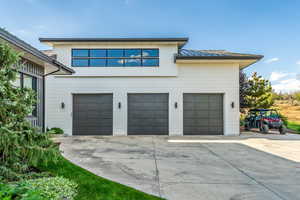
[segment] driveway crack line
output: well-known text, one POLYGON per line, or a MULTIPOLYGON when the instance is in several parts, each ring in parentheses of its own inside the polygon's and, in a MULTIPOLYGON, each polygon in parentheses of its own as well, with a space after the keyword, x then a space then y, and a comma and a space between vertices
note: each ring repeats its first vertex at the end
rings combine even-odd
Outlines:
POLYGON ((275 191, 274 191, 266 185, 263 183, 257 180, 253 177, 251 176, 247 173, 233 164, 233 163, 227 160, 221 156, 210 149, 207 145, 203 144, 201 145, 203 146, 211 153, 218 158, 224 161, 237 170, 241 173, 243 174, 252 180, 256 183, 264 188, 275 195, 276 196, 282 200, 288 200, 282 196, 275 191))
POLYGON ((156 147, 153 137, 152 137, 153 153, 153 155, 155 163, 155 178, 157 181, 158 186, 159 188, 158 187, 159 196, 162 197, 161 191, 161 187, 159 175, 159 172, 157 164, 156 151, 156 147))

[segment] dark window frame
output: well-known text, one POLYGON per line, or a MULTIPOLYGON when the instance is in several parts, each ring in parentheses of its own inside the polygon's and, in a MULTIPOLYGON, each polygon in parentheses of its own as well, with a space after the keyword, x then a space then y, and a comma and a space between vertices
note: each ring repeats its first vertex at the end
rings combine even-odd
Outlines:
POLYGON ((71 50, 71 63, 72 67, 159 67, 160 65, 160 57, 159 48, 95 48, 91 49, 81 48, 83 49, 77 48, 75 48, 71 50), (89 61, 92 59, 106 59, 105 66, 91 66, 91 62, 89 61), (121 57, 108 57, 108 50, 122 50, 123 52, 123 56, 121 57), (91 50, 104 50, 106 51, 105 55, 107 56, 105 57, 91 57, 91 50), (138 57, 131 57, 125 56, 125 51, 127 50, 139 50, 140 52, 140 56, 138 57), (87 59, 88 61, 88 65, 86 66, 74 66, 73 61, 73 60, 77 60, 75 59, 87 59), (109 66, 108 63, 109 63, 108 60, 110 59, 122 59, 123 63, 121 66, 109 66), (128 66, 125 61, 129 59, 139 59, 141 64, 142 65, 132 66, 128 66), (157 52, 158 56, 143 56, 143 50, 157 50, 157 52), (77 50, 87 50, 88 52, 88 57, 80 56, 74 56, 74 51, 76 51, 77 50), (158 64, 156 65, 143 65, 143 59, 156 59, 158 64))
MULTIPOLYGON (((29 77, 32 78, 32 82, 31 89, 35 91, 37 93, 38 88, 38 84, 37 77, 31 75, 26 73, 21 72, 17 72, 20 74, 20 88, 24 88, 24 75, 29 77)), ((30 116, 29 114, 29 117, 37 117, 37 103, 33 106, 34 108, 30 116)))

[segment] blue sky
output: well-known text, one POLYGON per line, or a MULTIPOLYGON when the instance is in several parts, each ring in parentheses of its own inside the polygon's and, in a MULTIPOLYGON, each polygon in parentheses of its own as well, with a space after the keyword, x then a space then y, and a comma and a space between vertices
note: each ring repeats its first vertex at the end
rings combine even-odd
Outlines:
POLYGON ((300 88, 300 75, 300 69, 300 1, 294 0, 254 0, 250 1, 240 0, 184 0, 87 0, 83 1, 67 0, 0 0, 0 25, 27 42, 40 49, 49 48, 39 43, 38 37, 189 37, 189 42, 184 48, 197 49, 224 49, 235 52, 261 54, 265 56, 263 60, 249 67, 246 71, 250 75, 254 70, 264 77, 270 79, 275 89, 289 92, 300 88))

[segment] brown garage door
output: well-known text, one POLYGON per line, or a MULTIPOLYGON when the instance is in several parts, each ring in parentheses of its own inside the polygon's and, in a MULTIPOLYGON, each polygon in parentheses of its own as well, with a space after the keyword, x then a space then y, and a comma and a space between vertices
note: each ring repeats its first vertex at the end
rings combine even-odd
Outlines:
POLYGON ((128 135, 168 135, 168 114, 169 116, 168 109, 168 94, 128 94, 128 135))
POLYGON ((73 135, 112 135, 113 125, 113 94, 74 94, 73 97, 73 135))
POLYGON ((184 124, 183 131, 184 135, 223 135, 223 94, 196 94, 183 94, 183 126, 184 124))

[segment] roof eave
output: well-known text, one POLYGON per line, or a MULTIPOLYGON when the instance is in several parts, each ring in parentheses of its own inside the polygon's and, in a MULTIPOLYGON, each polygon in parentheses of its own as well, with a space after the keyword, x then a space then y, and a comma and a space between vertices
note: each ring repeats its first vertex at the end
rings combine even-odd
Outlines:
POLYGON ((216 57, 210 56, 177 56, 179 55, 175 56, 175 63, 190 63, 188 64, 195 63, 223 63, 221 62, 228 63, 236 63, 239 65, 240 69, 244 69, 249 66, 257 62, 264 57, 262 55, 244 56, 214 56, 216 57))
POLYGON ((177 43, 180 49, 181 48, 188 42, 188 38, 187 37, 183 37, 181 38, 39 38, 39 41, 43 43, 47 44, 51 46, 56 43, 88 43, 92 42, 99 43, 125 43, 123 42, 132 43, 141 42, 141 43, 145 42, 145 43, 149 42, 166 43, 177 43))
POLYGON ((71 74, 76 72, 72 69, 67 67, 55 60, 56 59, 51 58, 40 51, 36 49, 28 44, 21 40, 4 30, 1 30, 0 28, 0 38, 9 44, 14 46, 23 51, 41 60, 42 61, 55 66, 64 70, 65 72, 71 74))

